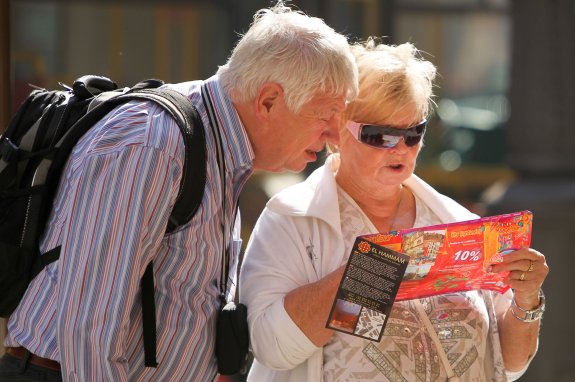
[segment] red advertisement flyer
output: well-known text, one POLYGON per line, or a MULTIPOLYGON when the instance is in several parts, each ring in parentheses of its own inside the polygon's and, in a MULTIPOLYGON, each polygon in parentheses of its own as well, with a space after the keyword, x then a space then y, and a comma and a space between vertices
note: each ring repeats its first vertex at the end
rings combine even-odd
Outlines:
POLYGON ((402 281, 396 296, 397 301, 453 292, 481 289, 493 290, 502 293, 508 290, 509 286, 503 282, 506 273, 495 274, 485 272, 489 265, 502 260, 502 256, 511 251, 529 245, 531 241, 532 214, 529 210, 513 213, 487 217, 475 220, 361 236, 365 240, 404 254, 410 258, 402 281))

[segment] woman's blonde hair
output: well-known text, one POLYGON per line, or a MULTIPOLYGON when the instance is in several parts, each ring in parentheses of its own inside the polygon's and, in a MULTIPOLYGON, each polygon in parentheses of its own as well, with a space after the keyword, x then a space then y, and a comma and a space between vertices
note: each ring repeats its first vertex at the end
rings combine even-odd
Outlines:
POLYGON ((370 38, 366 42, 354 44, 352 50, 355 56, 359 72, 359 96, 347 106, 344 119, 367 123, 383 123, 395 114, 405 108, 413 111, 413 123, 417 123, 429 115, 433 105, 433 81, 436 75, 436 68, 432 63, 421 58, 421 53, 412 43, 406 43, 395 46, 378 43, 374 38, 370 38))

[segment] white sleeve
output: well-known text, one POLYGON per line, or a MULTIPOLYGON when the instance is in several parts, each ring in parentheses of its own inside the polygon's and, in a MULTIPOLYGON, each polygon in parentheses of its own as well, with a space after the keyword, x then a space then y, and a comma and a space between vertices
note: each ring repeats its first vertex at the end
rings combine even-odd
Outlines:
POLYGON ((297 326, 289 316, 284 307, 284 298, 287 293, 303 285, 316 281, 309 278, 311 263, 307 256, 304 242, 296 229, 292 217, 277 214, 266 208, 257 222, 247 247, 240 274, 240 301, 248 306, 248 321, 251 345, 254 356, 258 361, 267 367, 276 370, 290 370, 304 362, 318 349, 297 326))

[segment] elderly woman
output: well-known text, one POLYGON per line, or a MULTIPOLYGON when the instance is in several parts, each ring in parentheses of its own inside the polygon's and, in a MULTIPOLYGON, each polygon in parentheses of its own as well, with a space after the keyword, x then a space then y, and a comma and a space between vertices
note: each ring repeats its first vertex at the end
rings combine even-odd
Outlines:
POLYGON ((498 381, 515 380, 524 373, 537 349, 541 312, 545 301, 539 289, 548 273, 544 255, 532 249, 523 248, 505 256, 503 262, 492 266, 491 272, 510 271, 506 281, 512 288, 505 295, 487 291, 470 291, 395 302, 381 341, 377 343, 326 328, 326 321, 349 254, 355 239, 359 235, 474 219, 476 216, 449 198, 440 194, 413 173, 422 142, 430 109, 435 66, 421 58, 413 45, 388 46, 371 41, 354 47, 360 74, 360 97, 347 107, 341 127, 338 153, 329 156, 324 166, 315 171, 306 181, 281 192, 269 201, 254 230, 248 246, 240 280, 240 300, 248 305, 248 320, 255 359, 248 381, 498 381))

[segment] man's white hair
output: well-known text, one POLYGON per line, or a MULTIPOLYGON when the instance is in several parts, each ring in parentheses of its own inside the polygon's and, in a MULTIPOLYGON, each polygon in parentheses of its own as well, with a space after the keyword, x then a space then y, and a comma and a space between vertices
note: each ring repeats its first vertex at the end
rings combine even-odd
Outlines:
POLYGON ((220 67, 217 73, 226 92, 234 102, 248 102, 254 100, 261 85, 267 82, 280 84, 284 90, 287 107, 293 112, 298 112, 302 106, 316 94, 321 93, 334 96, 345 96, 349 102, 357 96, 357 68, 347 40, 344 36, 336 32, 322 20, 291 9, 280 0, 273 8, 259 10, 254 16, 254 20, 250 28, 237 44, 226 64, 220 67))

